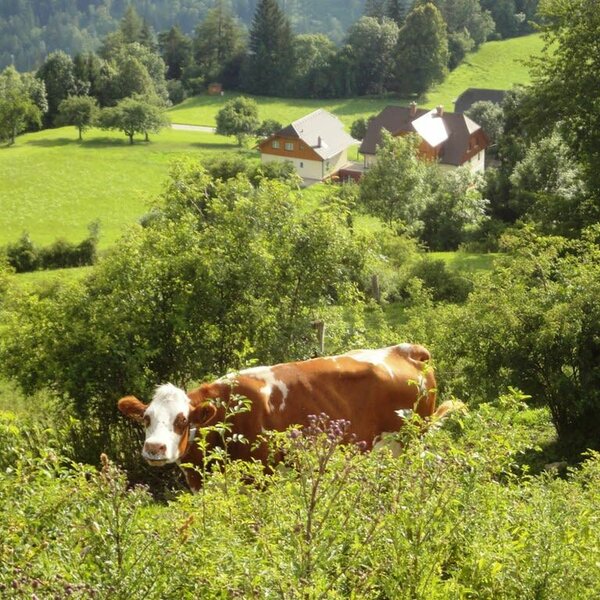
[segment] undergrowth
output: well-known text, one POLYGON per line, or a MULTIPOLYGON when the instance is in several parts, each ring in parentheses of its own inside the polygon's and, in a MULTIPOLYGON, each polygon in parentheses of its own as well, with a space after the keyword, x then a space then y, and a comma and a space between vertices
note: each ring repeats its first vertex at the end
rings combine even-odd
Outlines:
POLYGON ((204 486, 199 494, 181 493, 168 503, 157 503, 146 487, 130 486, 124 473, 105 455, 99 469, 74 463, 60 451, 60 431, 47 432, 40 423, 25 425, 7 411, 0 414, 0 595, 4 598, 108 598, 130 599, 195 598, 277 598, 434 599, 595 598, 600 582, 600 455, 591 453, 581 465, 560 478, 554 473, 530 474, 522 459, 535 444, 530 424, 537 419, 525 418, 519 394, 514 392, 497 402, 452 418, 443 428, 421 435, 419 422, 409 422, 398 436, 404 448, 397 458, 386 448, 369 453, 347 440, 346 423, 330 421, 325 415, 315 416, 310 427, 272 435, 270 446, 287 458, 269 474, 258 464, 231 462, 204 473, 204 486))

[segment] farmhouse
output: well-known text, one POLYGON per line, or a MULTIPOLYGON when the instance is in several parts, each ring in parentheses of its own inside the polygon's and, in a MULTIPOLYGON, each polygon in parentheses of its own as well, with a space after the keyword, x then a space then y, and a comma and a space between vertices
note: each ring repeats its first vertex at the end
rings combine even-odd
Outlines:
POLYGON ((349 163, 347 155, 348 147, 359 143, 344 131, 344 126, 338 118, 323 109, 319 109, 293 122, 264 140, 259 145, 262 162, 281 161, 291 161, 306 185, 326 179, 349 163))
POLYGON ((481 127, 463 114, 447 113, 441 105, 432 110, 419 109, 414 102, 408 107, 388 106, 369 123, 365 137, 359 149, 364 158, 364 167, 368 168, 375 163, 377 146, 381 143, 384 128, 394 136, 416 134, 421 138, 420 150, 422 157, 437 161, 441 167, 451 169, 466 165, 474 172, 484 171, 485 159, 485 150, 490 142, 481 127))

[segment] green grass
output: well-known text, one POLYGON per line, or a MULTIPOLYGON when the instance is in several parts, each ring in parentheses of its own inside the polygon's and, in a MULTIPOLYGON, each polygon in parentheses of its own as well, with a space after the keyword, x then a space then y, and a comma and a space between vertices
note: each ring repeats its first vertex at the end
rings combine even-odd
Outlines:
POLYGON ((470 273, 481 271, 490 271, 493 267, 494 260, 497 254, 491 253, 473 253, 458 251, 454 252, 450 251, 448 252, 431 252, 427 255, 434 259, 443 260, 448 268, 459 271, 470 273))
POLYGON ((14 280, 17 286, 28 292, 38 291, 48 289, 63 282, 82 280, 86 275, 90 273, 93 267, 87 266, 85 267, 45 270, 16 274, 14 280))
POLYGON ((188 99, 169 110, 169 116, 173 122, 209 126, 215 126, 217 113, 227 101, 240 95, 250 96, 257 101, 259 108, 259 120, 272 119, 285 124, 295 120, 317 109, 322 108, 337 115, 348 128, 358 116, 369 115, 378 112, 391 102, 387 98, 364 98, 328 99, 324 100, 314 99, 280 98, 257 96, 230 92, 220 96, 197 96, 188 99))
MULTIPOLYGON (((96 218, 101 220, 100 248, 105 248, 113 244, 127 225, 135 221, 146 212, 151 202, 160 192, 167 177, 170 163, 178 156, 191 155, 200 158, 225 152, 238 152, 234 140, 209 133, 168 130, 151 137, 149 144, 138 139, 131 147, 124 135, 96 130, 89 132, 80 144, 76 139, 75 128, 61 128, 19 136, 15 146, 0 148, 0 245, 15 241, 23 231, 28 231, 36 244, 46 245, 61 237, 73 242, 79 241, 87 236, 87 225, 96 218)), ((244 150, 244 155, 255 156, 255 150, 244 150)))
POLYGON ((465 90, 470 87, 497 89, 509 89, 516 84, 526 84, 531 81, 527 64, 529 57, 540 54, 543 46, 543 42, 539 34, 526 36, 502 41, 487 42, 477 52, 467 56, 466 60, 455 70, 451 72, 445 81, 427 94, 426 105, 432 107, 442 104, 452 111, 454 100, 465 90))
MULTIPOLYGON (((543 44, 539 34, 502 41, 485 43, 477 52, 470 55, 446 80, 430 93, 420 104, 431 108, 441 103, 449 109, 453 109, 453 101, 461 92, 470 87, 501 89, 509 89, 515 84, 525 84, 531 80, 526 66, 517 61, 528 59, 531 55, 540 53, 543 44)), ((411 100, 390 97, 370 98, 329 99, 325 100, 311 99, 272 98, 253 95, 259 106, 259 118, 263 120, 269 118, 287 124, 319 108, 323 108, 338 116, 348 128, 356 118, 378 113, 389 104, 404 105, 411 100)), ((190 98, 168 111, 172 122, 209 126, 215 126, 215 116, 225 102, 241 94, 225 92, 224 96, 199 96, 190 98)))

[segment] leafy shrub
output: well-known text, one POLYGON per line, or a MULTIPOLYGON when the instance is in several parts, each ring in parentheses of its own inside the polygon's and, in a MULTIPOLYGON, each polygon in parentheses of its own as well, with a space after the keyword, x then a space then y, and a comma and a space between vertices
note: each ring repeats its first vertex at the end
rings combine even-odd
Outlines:
POLYGON ((585 230, 582 240, 572 241, 556 237, 540 237, 527 227, 504 237, 504 244, 510 254, 497 262, 492 273, 482 275, 464 305, 433 310, 420 306, 407 311, 408 321, 403 329, 405 339, 418 339, 427 345, 436 359, 441 386, 473 402, 482 402, 513 385, 532 397, 532 402, 548 405, 561 442, 576 452, 586 448, 598 448, 600 437, 600 369, 598 365, 600 274, 600 248, 598 231, 596 227, 585 230))
POLYGON ((524 474, 517 460, 533 442, 530 429, 520 422, 522 396, 514 393, 453 420, 445 428, 420 436, 420 422, 408 422, 400 437, 405 449, 396 458, 386 449, 364 454, 354 445, 341 445, 345 426, 316 415, 310 428, 275 435, 271 442, 286 453, 289 467, 267 474, 253 463, 233 462, 208 474, 198 495, 182 494, 166 504, 157 504, 143 488, 131 486, 106 456, 102 456, 100 471, 63 461, 54 453, 42 451, 39 459, 21 454, 0 482, 0 593, 7 597, 118 597, 150 600, 169 597, 234 598, 383 598, 440 600, 455 597, 501 598, 564 597, 593 600, 600 585, 600 531, 596 507, 600 499, 600 455, 591 454, 581 467, 562 480, 549 474, 535 476, 524 474))
MULTIPOLYGON (((0 342, 1 370, 28 392, 47 388, 59 391, 74 402, 77 417, 83 419, 88 434, 80 436, 79 457, 92 462, 110 446, 120 454, 138 435, 121 423, 116 408, 116 399, 129 393, 148 399, 157 383, 170 381, 183 387, 256 361, 266 364, 311 357, 321 351, 311 323, 320 317, 327 320, 327 352, 364 344, 379 337, 379 331, 365 328, 366 304, 358 286, 370 253, 366 240, 357 237, 333 208, 325 207, 314 213, 301 213, 293 190, 282 183, 264 179, 256 189, 243 177, 217 183, 193 165, 183 166, 168 189, 160 215, 142 228, 132 229, 85 281, 61 288, 54 297, 16 297, 6 315, 6 333, 0 342)), ((139 460, 129 458, 131 473, 139 472, 139 460)))
POLYGON ((462 274, 448 269, 444 261, 428 258, 424 258, 415 264, 412 269, 412 275, 423 281, 423 285, 431 292, 432 301, 444 301, 458 303, 464 302, 473 288, 472 282, 462 274))
POLYGON ((44 270, 82 266, 94 264, 97 256, 98 225, 94 222, 90 227, 90 236, 78 244, 71 243, 63 239, 59 239, 49 246, 40 248, 33 243, 28 233, 24 233, 17 243, 8 245, 5 250, 8 262, 17 272, 28 272, 40 269, 44 270))

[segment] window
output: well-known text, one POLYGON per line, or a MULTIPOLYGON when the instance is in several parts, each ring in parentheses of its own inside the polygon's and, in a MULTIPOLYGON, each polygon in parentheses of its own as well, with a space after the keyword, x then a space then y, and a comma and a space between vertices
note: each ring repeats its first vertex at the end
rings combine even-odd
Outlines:
POLYGON ((300 168, 303 168, 303 163, 301 160, 300 164, 300 168))
POLYGON ((280 143, 279 140, 273 140, 272 143, 272 148, 277 149, 280 147, 280 143))
POLYGON ((290 151, 292 151, 294 148, 294 144, 291 142, 285 142, 285 150, 290 151))

